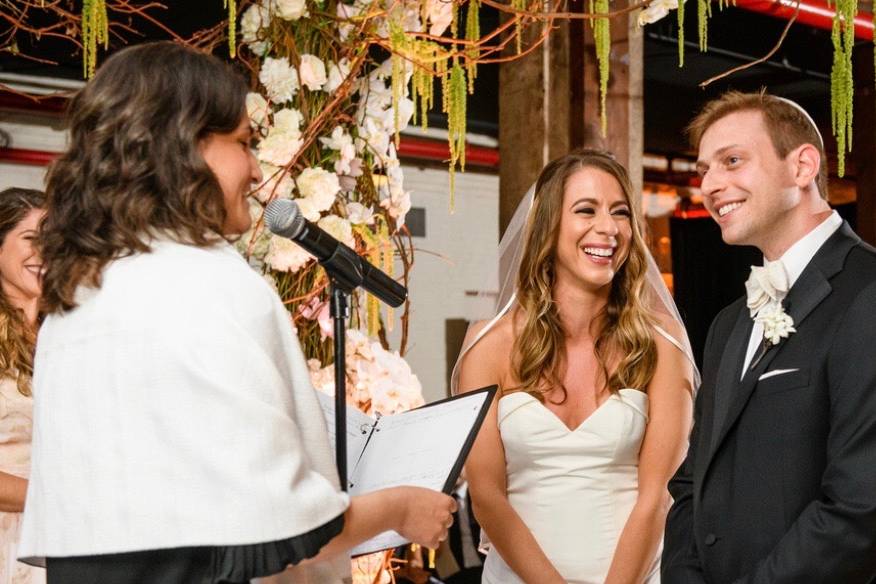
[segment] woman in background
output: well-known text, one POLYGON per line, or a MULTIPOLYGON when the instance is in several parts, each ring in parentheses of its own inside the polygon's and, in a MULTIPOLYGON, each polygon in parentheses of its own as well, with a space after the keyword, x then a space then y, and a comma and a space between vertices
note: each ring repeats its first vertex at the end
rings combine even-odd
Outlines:
POLYGON ((475 514, 492 545, 484 565, 483 582, 493 584, 535 583, 634 584, 659 582, 659 553, 669 498, 666 484, 684 456, 690 424, 694 372, 683 327, 665 309, 657 311, 658 286, 665 291, 655 267, 649 283, 650 258, 641 233, 639 209, 625 169, 606 152, 581 149, 548 164, 538 179, 523 238, 524 245, 516 282, 516 294, 504 313, 488 324, 472 326, 460 364, 458 389, 463 391, 497 383, 502 391, 480 431, 466 466, 475 514))
POLYGON ((47 213, 41 237, 45 266, 43 299, 46 313, 36 353, 33 468, 18 555, 29 562, 46 562, 48 584, 229 584, 246 582, 312 559, 340 558, 339 564, 319 564, 313 582, 338 582, 350 570, 345 551, 384 530, 396 530, 414 542, 433 547, 445 536, 455 504, 444 494, 412 487, 387 489, 351 498, 340 490, 324 422, 303 355, 280 298, 228 243, 251 227, 247 196, 262 177, 250 147, 251 130, 245 107, 246 83, 225 62, 169 42, 139 45, 113 54, 69 104, 70 145, 48 172, 47 213))
POLYGON ((33 354, 37 328, 42 261, 34 244, 44 212, 44 194, 40 191, 21 188, 9 188, 0 192, 0 584, 35 584, 45 582, 45 571, 16 561, 21 513, 24 508, 30 466, 32 417, 31 380, 33 369, 33 354))

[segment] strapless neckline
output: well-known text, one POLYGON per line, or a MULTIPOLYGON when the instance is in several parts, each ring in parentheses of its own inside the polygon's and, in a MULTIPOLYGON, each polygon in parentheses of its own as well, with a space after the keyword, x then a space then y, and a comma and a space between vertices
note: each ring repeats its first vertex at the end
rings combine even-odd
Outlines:
POLYGON ((535 397, 526 392, 519 391, 505 395, 500 398, 500 402, 514 398, 518 400, 532 400, 544 414, 552 419, 570 434, 574 434, 583 428, 587 426, 589 422, 600 414, 612 400, 622 400, 624 396, 633 395, 635 400, 643 402, 635 409, 643 410, 644 414, 648 409, 648 397, 646 393, 633 388, 622 388, 617 393, 613 393, 607 398, 589 415, 574 428, 569 427, 564 421, 535 397), (522 398, 515 398, 515 396, 522 396, 522 398))

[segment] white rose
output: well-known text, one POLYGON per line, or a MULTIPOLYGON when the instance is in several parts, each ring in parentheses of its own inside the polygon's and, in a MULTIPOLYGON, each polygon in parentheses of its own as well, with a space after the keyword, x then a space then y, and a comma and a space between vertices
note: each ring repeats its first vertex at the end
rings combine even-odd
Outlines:
POLYGON ((265 125, 270 111, 270 107, 268 103, 261 94, 253 92, 249 92, 246 97, 246 104, 247 114, 252 124, 260 127, 265 125))
POLYGON ((337 63, 331 63, 328 71, 327 80, 323 87, 323 90, 330 93, 336 91, 349 75, 350 73, 350 63, 348 59, 343 58, 337 63))
POLYGON ((309 253, 292 241, 284 237, 272 236, 269 243, 267 254, 265 258, 265 262, 277 271, 285 271, 296 272, 314 258, 309 253))
POLYGON ((300 150, 302 142, 298 139, 289 135, 282 133, 269 133, 269 135, 259 143, 257 150, 257 159, 262 162, 281 167, 287 165, 293 157, 300 150))
POLYGON ((300 69, 301 83, 312 91, 320 90, 327 80, 325 65, 317 56, 310 54, 305 54, 301 56, 300 69))
POLYGON ((307 168, 297 177, 296 182, 299 193, 302 198, 308 199, 314 204, 314 208, 318 211, 323 211, 329 209, 335 201, 336 196, 340 191, 340 184, 337 175, 329 172, 321 168, 307 168))
POLYGON ((280 104, 290 101, 294 97, 298 90, 299 84, 297 73, 286 58, 282 58, 276 59, 268 56, 263 62, 259 75, 259 80, 265 88, 269 98, 272 102, 280 104))
POLYGON ((283 19, 293 21, 309 15, 305 0, 274 0, 274 5, 279 17, 283 19))
POLYGON ((339 241, 351 248, 355 248, 355 241, 353 237, 352 227, 349 221, 336 215, 331 214, 324 217, 318 221, 318 226, 339 241))

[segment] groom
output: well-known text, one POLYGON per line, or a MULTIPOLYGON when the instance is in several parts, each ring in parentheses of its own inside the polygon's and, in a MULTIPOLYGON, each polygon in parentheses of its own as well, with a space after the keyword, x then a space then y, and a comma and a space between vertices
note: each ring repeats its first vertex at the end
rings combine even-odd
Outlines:
POLYGON ((746 286, 748 294, 723 310, 714 320, 705 345, 703 379, 697 400, 688 456, 668 486, 674 499, 667 521, 662 567, 663 584, 786 583, 876 583, 876 250, 862 242, 827 204, 826 160, 822 138, 808 114, 793 102, 769 95, 731 92, 706 105, 688 129, 697 150, 704 202, 728 244, 757 246, 764 254, 766 265, 754 268, 746 286))

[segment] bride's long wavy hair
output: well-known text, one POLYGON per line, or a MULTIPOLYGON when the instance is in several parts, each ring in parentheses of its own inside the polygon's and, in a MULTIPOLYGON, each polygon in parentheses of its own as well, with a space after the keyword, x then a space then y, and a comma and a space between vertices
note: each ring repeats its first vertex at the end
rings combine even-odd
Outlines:
MULTIPOLYGON (((19 393, 26 396, 31 396, 31 378, 33 371, 33 362, 36 337, 36 331, 27 321, 24 313, 14 305, 0 289, 0 377, 8 377, 15 380, 19 393)), ((13 187, 0 192, 0 246, 5 241, 10 232, 16 228, 32 210, 44 208, 45 204, 44 194, 36 190, 13 187)))
POLYGON ((607 152, 582 148, 549 163, 543 170, 537 182, 533 206, 526 228, 526 242, 517 277, 518 318, 523 321, 515 337, 512 352, 512 372, 520 385, 514 389, 526 391, 543 401, 546 392, 560 388, 565 402, 566 390, 562 382, 565 369, 565 337, 553 294, 556 276, 555 261, 565 186, 571 175, 584 168, 593 168, 608 173, 617 180, 630 207, 631 237, 628 257, 613 279, 606 307, 592 322, 596 357, 601 369, 603 387, 614 393, 623 387, 646 388, 654 373, 657 358, 656 347, 652 334, 655 317, 648 308, 645 296, 647 264, 647 250, 641 228, 641 204, 633 195, 627 170, 607 152))

